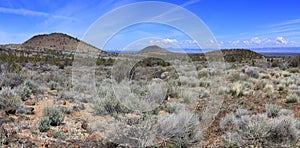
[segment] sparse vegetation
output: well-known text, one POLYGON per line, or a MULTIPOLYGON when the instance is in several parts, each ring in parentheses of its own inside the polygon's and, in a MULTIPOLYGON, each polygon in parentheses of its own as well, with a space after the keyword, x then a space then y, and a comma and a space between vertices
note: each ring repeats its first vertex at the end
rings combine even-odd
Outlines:
POLYGON ((16 94, 14 89, 12 89, 9 87, 3 87, 0 91, 0 109, 2 109, 6 107, 16 107, 20 105, 21 103, 21 101, 16 94))
MULTIPOLYGON (((52 126, 58 126, 62 124, 64 120, 64 116, 60 110, 55 108, 49 107, 45 107, 43 111, 43 113, 42 117, 48 117, 50 123, 48 123, 52 126)), ((47 119, 42 119, 45 120, 47 119)))
POLYGON ((50 128, 50 120, 48 116, 44 116, 46 117, 41 117, 38 123, 38 128, 40 131, 41 132, 47 132, 50 128))
POLYGON ((202 133, 197 127, 199 124, 198 118, 192 113, 189 112, 185 110, 183 110, 178 113, 163 116, 159 117, 158 122, 159 123, 158 128, 158 137, 163 141, 165 141, 171 144, 171 146, 176 147, 188 147, 194 145, 200 141, 202 137, 202 133))
POLYGON ((265 114, 251 115, 246 114, 238 117, 236 115, 238 114, 228 114, 221 120, 220 125, 221 130, 224 132, 224 142, 226 147, 243 147, 247 146, 262 147, 289 147, 293 142, 297 141, 298 137, 298 130, 296 129, 295 120, 292 113, 288 110, 282 109, 277 112, 279 107, 274 105, 266 105, 267 117, 265 114), (271 119, 267 118, 271 116, 271 119))

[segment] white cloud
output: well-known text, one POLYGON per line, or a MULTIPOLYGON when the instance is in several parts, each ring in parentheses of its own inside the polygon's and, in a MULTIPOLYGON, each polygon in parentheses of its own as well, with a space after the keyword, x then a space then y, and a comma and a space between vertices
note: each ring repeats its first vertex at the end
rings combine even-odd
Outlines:
POLYGON ((164 39, 153 39, 149 41, 151 45, 152 44, 156 44, 158 45, 167 44, 175 44, 179 42, 175 39, 166 38, 164 39))
POLYGON ((179 42, 175 39, 171 39, 168 38, 160 40, 163 41, 161 42, 166 44, 173 43, 177 43, 179 42))
POLYGON ((288 40, 281 36, 277 36, 279 37, 271 38, 264 38, 262 39, 258 37, 253 37, 253 38, 241 41, 240 40, 232 41, 228 41, 226 45, 224 46, 233 47, 252 47, 277 47, 286 46, 284 47, 291 46, 296 46, 297 44, 297 42, 288 40))
POLYGON ((237 41, 229 41, 229 44, 232 46, 238 46, 240 42, 240 40, 235 40, 237 41))
POLYGON ((190 44, 194 45, 198 43, 197 42, 196 40, 186 40, 182 41, 182 44, 190 44))
POLYGON ((287 40, 282 37, 277 37, 276 40, 276 44, 280 44, 287 45, 288 41, 289 40, 287 40))
POLYGON ((257 37, 255 37, 250 40, 250 44, 258 44, 258 45, 262 43, 260 39, 257 37))

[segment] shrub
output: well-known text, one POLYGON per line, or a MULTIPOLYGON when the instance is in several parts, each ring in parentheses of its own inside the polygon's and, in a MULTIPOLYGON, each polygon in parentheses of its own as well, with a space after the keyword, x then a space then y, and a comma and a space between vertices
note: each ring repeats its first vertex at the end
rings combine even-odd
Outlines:
POLYGON ((50 89, 50 90, 54 90, 58 88, 58 84, 56 82, 52 81, 51 81, 48 83, 47 84, 50 89))
POLYGON ((109 85, 107 85, 103 84, 98 90, 98 94, 97 96, 93 98, 91 106, 95 115, 105 115, 107 114, 112 115, 116 113, 125 113, 129 111, 116 99, 116 98, 112 89, 109 88, 109 85))
POLYGON ((273 143, 275 144, 279 144, 284 143, 287 145, 293 141, 297 140, 297 134, 296 130, 295 125, 294 125, 292 120, 288 118, 284 118, 282 119, 273 119, 270 123, 270 134, 267 139, 268 140, 273 143))
MULTIPOLYGON (((270 118, 265 114, 249 115, 245 115, 240 118, 235 118, 232 113, 228 114, 222 119, 221 118, 220 127, 224 132, 223 138, 225 143, 224 143, 226 147, 289 147, 292 143, 297 141, 298 137, 299 129, 299 122, 292 118, 292 111, 283 109, 279 111, 279 116, 273 117, 275 116, 269 116, 270 118), (226 127, 233 127, 229 128, 226 127)), ((267 105, 271 108, 279 108, 274 105, 267 105)))
POLYGON ((144 112, 148 112, 159 106, 165 98, 167 92, 167 88, 165 84, 162 80, 158 79, 154 79, 153 81, 149 82, 145 82, 127 81, 122 81, 121 83, 117 83, 114 85, 114 89, 118 91, 115 91, 110 93, 115 94, 116 97, 111 99, 111 100, 115 99, 115 98, 125 106, 131 111, 140 112, 140 113, 144 112))
POLYGON ((9 87, 13 88, 16 87, 24 82, 24 77, 22 75, 14 73, 7 73, 3 75, 2 76, 2 77, 0 81, 0 87, 9 87))
POLYGON ((269 84, 265 85, 264 91, 266 92, 266 97, 271 98, 273 97, 274 89, 273 85, 269 84))
POLYGON ((76 101, 75 100, 75 94, 74 96, 75 91, 74 93, 66 91, 62 91, 58 93, 57 101, 58 100, 66 100, 72 102, 76 101))
POLYGON ((35 94, 41 92, 40 88, 39 87, 36 83, 31 80, 25 80, 23 84, 22 84, 17 87, 16 87, 18 95, 20 96, 23 101, 27 100, 30 95, 31 94, 35 94))
POLYGON ((184 89, 180 92, 179 96, 182 99, 183 103, 189 103, 193 102, 193 100, 197 99, 199 96, 199 94, 196 94, 198 93, 190 89, 184 89))
POLYGON ((186 108, 185 107, 183 104, 182 104, 175 102, 171 102, 167 107, 167 112, 172 113, 178 113, 186 108))
POLYGON ((279 86, 278 84, 278 91, 283 91, 284 90, 284 86, 280 84, 279 86))
POLYGON ((231 95, 234 96, 238 96, 239 97, 244 95, 243 89, 241 84, 239 82, 235 82, 235 84, 234 82, 230 91, 231 95))
POLYGON ((267 104, 265 105, 267 116, 270 117, 277 117, 279 112, 281 109, 281 107, 277 105, 273 104, 267 104))
POLYGON ((24 85, 26 86, 30 89, 30 93, 37 94, 35 93, 40 93, 41 91, 41 89, 40 89, 38 84, 31 80, 25 80, 24 85))
POLYGON ((242 116, 249 115, 249 111, 245 109, 237 109, 235 113, 235 114, 237 118, 241 118, 242 116))
POLYGON ((300 95, 300 87, 296 86, 298 85, 293 84, 291 85, 290 85, 288 89, 290 90, 288 90, 289 92, 287 93, 291 94, 295 94, 300 95))
MULTIPOLYGON (((71 114, 73 110, 72 109, 74 108, 69 108, 64 106, 60 106, 59 109, 62 113, 69 114, 71 114)), ((73 107, 75 107, 74 105, 73 107)))
POLYGON ((64 117, 61 111, 58 109, 50 107, 45 107, 43 111, 43 115, 41 116, 46 117, 48 117, 50 121, 50 125, 54 126, 58 126, 59 125, 64 121, 64 117))
POLYGON ((11 87, 3 87, 1 91, 0 89, 0 109, 2 109, 9 106, 12 107, 16 107, 20 105, 21 103, 21 102, 20 98, 16 95, 15 90, 10 88, 11 87))
POLYGON ((226 131, 234 129, 237 123, 237 121, 234 114, 228 114, 223 118, 221 119, 220 124, 220 128, 222 131, 226 131))
POLYGON ((294 94, 288 94, 287 98, 285 102, 288 103, 297 103, 299 98, 298 95, 294 94))
POLYGON ((40 131, 41 132, 47 132, 50 128, 50 120, 48 116, 44 117, 41 117, 39 121, 38 122, 38 128, 40 131))
POLYGON ((17 92, 19 96, 20 96, 23 101, 27 100, 31 92, 30 88, 27 86, 23 84, 19 85, 17 88, 17 92))
POLYGON ((281 109, 278 113, 279 116, 287 116, 294 117, 294 115, 293 111, 286 109, 281 109))
POLYGON ((165 141, 169 143, 175 147, 189 147, 199 142, 202 137, 202 132, 198 130, 199 121, 196 115, 186 110, 184 110, 179 113, 165 115, 159 116, 158 121, 158 136, 157 136, 160 140, 165 141))
POLYGON ((244 72, 250 77, 255 78, 257 78, 255 79, 259 78, 259 72, 252 67, 249 67, 245 68, 244 72))
POLYGON ((237 124, 238 128, 239 126, 239 129, 244 130, 246 129, 251 121, 251 116, 249 115, 245 115, 241 116, 239 119, 238 117, 237 124))

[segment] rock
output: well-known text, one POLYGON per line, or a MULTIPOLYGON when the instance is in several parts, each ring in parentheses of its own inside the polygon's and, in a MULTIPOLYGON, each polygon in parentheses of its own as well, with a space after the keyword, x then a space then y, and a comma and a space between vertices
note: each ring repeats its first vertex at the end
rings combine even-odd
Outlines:
POLYGON ((64 100, 60 103, 62 103, 62 105, 66 105, 66 101, 64 100))
POLYGON ((73 110, 76 111, 84 110, 85 108, 84 104, 80 103, 79 105, 75 106, 73 106, 73 110))
POLYGON ((161 74, 161 78, 164 79, 168 78, 169 74, 169 72, 164 72, 161 74))
POLYGON ((68 128, 67 127, 63 127, 63 132, 66 133, 68 132, 68 128))
POLYGON ((45 148, 49 147, 49 144, 46 142, 45 142, 41 144, 42 145, 38 147, 40 148, 45 148))
POLYGON ((95 133, 93 134, 88 137, 87 137, 86 141, 96 141, 101 140, 104 138, 100 135, 101 134, 95 133))
POLYGON ((87 121, 83 121, 81 125, 81 129, 82 128, 86 130, 88 128, 88 124, 87 121))
POLYGON ((51 129, 49 130, 48 130, 46 135, 48 136, 46 137, 52 137, 55 132, 56 131, 51 129))
POLYGON ((142 118, 138 115, 132 114, 127 114, 125 118, 127 121, 126 121, 128 125, 132 125, 137 124, 140 122, 140 118, 142 118))
POLYGON ((159 115, 164 115, 168 113, 164 110, 160 110, 158 114, 159 115))
POLYGON ((25 105, 33 106, 37 103, 31 99, 25 101, 25 105))
POLYGON ((4 109, 6 114, 8 115, 11 114, 15 115, 16 111, 16 108, 12 107, 8 107, 4 109))

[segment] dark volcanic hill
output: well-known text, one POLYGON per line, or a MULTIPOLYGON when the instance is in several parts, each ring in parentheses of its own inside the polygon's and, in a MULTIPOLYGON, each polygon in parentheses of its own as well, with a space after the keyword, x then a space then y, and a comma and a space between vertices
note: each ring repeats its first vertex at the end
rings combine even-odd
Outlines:
POLYGON ((137 53, 141 54, 169 54, 173 53, 169 51, 156 45, 151 45, 153 46, 149 46, 144 48, 137 53))
POLYGON ((52 33, 50 34, 45 34, 33 36, 33 37, 21 44, 21 48, 24 49, 44 50, 58 50, 75 52, 77 49, 77 48, 81 49, 78 51, 85 51, 104 52, 91 45, 77 39, 66 34, 60 33, 52 33))
POLYGON ((223 49, 221 50, 225 60, 231 62, 238 61, 242 61, 248 59, 248 60, 255 59, 259 59, 264 58, 264 56, 251 50, 245 49, 223 49))
POLYGON ((233 56, 242 57, 252 59, 258 59, 263 57, 264 56, 260 54, 251 50, 247 49, 225 49, 221 50, 225 57, 228 56, 228 57, 233 56))

